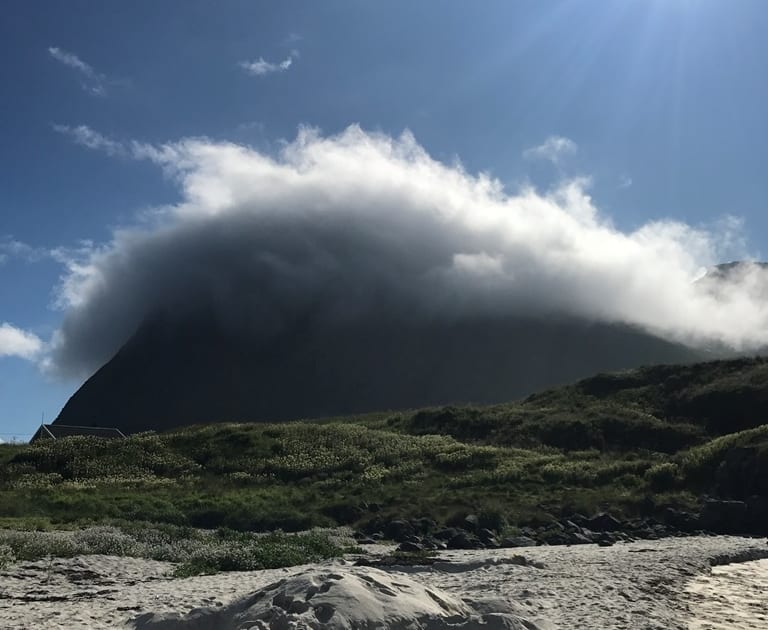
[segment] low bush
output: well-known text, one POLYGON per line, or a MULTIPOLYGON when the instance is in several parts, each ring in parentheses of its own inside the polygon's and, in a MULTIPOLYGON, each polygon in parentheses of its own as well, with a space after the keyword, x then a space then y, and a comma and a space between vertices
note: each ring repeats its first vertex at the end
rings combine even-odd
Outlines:
POLYGON ((278 532, 266 535, 198 530, 190 528, 177 528, 145 524, 124 527, 104 526, 90 527, 75 531, 34 532, 30 531, 0 530, 0 567, 16 560, 35 560, 47 557, 68 557, 99 554, 138 557, 178 563, 176 574, 182 576, 221 571, 277 568, 313 562, 342 555, 351 542, 340 540, 338 534, 326 531, 314 531, 295 535, 278 532))
POLYGON ((0 544, 0 570, 6 569, 7 567, 15 562, 16 558, 11 547, 6 544, 0 544))
POLYGON ((645 471, 644 478, 652 490, 657 492, 670 490, 676 486, 680 480, 678 465, 672 462, 664 462, 652 466, 645 471))

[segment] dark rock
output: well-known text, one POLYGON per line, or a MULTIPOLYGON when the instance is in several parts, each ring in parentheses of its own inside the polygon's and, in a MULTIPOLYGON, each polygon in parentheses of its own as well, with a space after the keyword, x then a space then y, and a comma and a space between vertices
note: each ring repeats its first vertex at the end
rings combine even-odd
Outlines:
POLYGON ((425 549, 432 550, 443 550, 447 549, 447 545, 445 541, 440 540, 430 537, 423 539, 422 544, 425 549))
POLYGON ((747 509, 748 529, 748 533, 756 535, 764 536, 768 535, 768 497, 753 495, 746 499, 747 509))
POLYGON ((445 528, 435 532, 434 537, 440 540, 447 541, 459 534, 461 532, 456 528, 451 527, 449 528, 445 528))
POLYGON ((461 532, 448 541, 447 542, 447 549, 480 549, 484 548, 483 543, 475 536, 466 532, 461 532))
POLYGON ((479 516, 472 514, 466 516, 463 520, 461 527, 467 531, 474 532, 478 529, 479 525, 479 516))
POLYGON ((410 522, 414 529, 416 531, 420 534, 424 535, 429 533, 433 531, 437 528, 437 523, 432 519, 425 517, 413 519, 410 522))
POLYGON ((361 526, 361 530, 366 534, 371 536, 376 533, 383 531, 385 525, 385 521, 379 517, 374 517, 369 520, 361 526))
POLYGON ((402 520, 393 520, 386 524, 383 531, 385 537, 396 542, 404 542, 411 536, 416 535, 413 526, 408 521, 402 520))
POLYGON ((420 544, 408 541, 402 543, 397 547, 396 551, 403 552, 407 552, 412 553, 424 551, 424 547, 420 544))
POLYGON ((665 520, 670 526, 682 532, 691 533, 700 528, 699 516, 690 512, 676 509, 671 507, 667 507, 664 512, 665 520))
POLYGON ((570 544, 571 536, 562 531, 555 529, 546 529, 539 532, 536 539, 548 545, 566 545, 570 544))
POLYGON ((375 540, 362 532, 357 531, 353 533, 353 537, 358 544, 364 545, 371 544, 375 544, 375 540))
POLYGON ((582 527, 570 520, 565 521, 561 522, 561 524, 566 532, 571 533, 582 533, 582 527))
POLYGON ((759 477, 760 460, 758 448, 753 447, 736 447, 729 450, 717 469, 715 475, 716 482, 721 495, 731 497, 742 498, 744 494, 756 491, 755 479, 759 477))
POLYGON ((579 527, 585 527, 589 519, 584 515, 579 513, 575 513, 568 518, 567 521, 572 523, 579 527))
POLYGON ((571 541, 569 544, 591 544, 594 540, 578 532, 574 532, 569 534, 571 541))
POLYGON ((748 513, 747 503, 743 501, 719 500, 709 499, 704 502, 701 514, 701 523, 703 527, 716 533, 723 534, 733 534, 746 533, 749 528, 747 519, 748 513))
POLYGON ((495 541, 497 535, 492 531, 486 528, 481 528, 477 533, 478 538, 483 541, 495 541))
POLYGON ((586 538, 591 542, 596 542, 600 536, 600 534, 591 530, 587 528, 581 528, 580 534, 586 538))
POLYGON ((587 521, 586 526, 593 531, 606 532, 618 531, 622 528, 622 524, 618 519, 607 513, 600 513, 587 521))

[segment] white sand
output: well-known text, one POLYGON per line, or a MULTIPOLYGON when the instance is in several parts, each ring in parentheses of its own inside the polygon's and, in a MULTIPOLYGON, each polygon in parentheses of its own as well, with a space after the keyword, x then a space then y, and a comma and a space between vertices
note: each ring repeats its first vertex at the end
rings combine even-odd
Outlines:
MULTIPOLYGON (((509 610, 543 628, 582 628, 683 629, 768 627, 755 613, 750 625, 726 625, 730 603, 750 599, 745 587, 753 578, 765 584, 767 567, 762 563, 716 568, 709 577, 709 559, 718 556, 768 556, 765 540, 733 537, 698 537, 615 545, 604 549, 593 545, 570 547, 540 547, 515 550, 444 552, 435 567, 387 570, 390 582, 405 584, 409 577, 453 604, 467 606, 473 615, 486 613, 505 602, 509 610), (713 581, 730 574, 739 575, 731 580, 732 596, 713 581), (705 625, 714 618, 720 625, 705 625)), ((229 573, 183 579, 166 577, 173 566, 167 563, 102 556, 20 563, 0 574, 0 629, 68 629, 137 627, 130 622, 148 613, 186 613, 199 607, 217 610, 280 580, 315 569, 334 574, 347 574, 350 563, 324 563, 319 566, 255 572, 229 573)), ((400 587, 384 584, 397 593, 400 587)))
POLYGON ((715 567, 709 575, 700 576, 688 585, 687 591, 695 605, 695 617, 690 623, 690 630, 753 629, 768 630, 768 560, 763 560, 715 567))
POLYGON ((459 597, 421 583, 397 572, 389 572, 374 568, 337 565, 312 569, 273 584, 226 607, 201 609, 184 616, 147 614, 136 619, 136 630, 186 630, 193 626, 196 630, 233 630, 238 629, 268 630, 290 628, 356 630, 379 628, 399 629, 450 630, 547 630, 522 618, 500 602, 484 602, 483 610, 473 609, 459 597))

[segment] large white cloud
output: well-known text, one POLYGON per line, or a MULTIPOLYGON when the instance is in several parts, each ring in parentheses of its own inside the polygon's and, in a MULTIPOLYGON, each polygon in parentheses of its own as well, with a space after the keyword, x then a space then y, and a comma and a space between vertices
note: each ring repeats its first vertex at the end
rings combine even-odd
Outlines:
POLYGON ((67 312, 54 340, 53 366, 64 373, 89 373, 110 357, 149 314, 199 308, 213 309, 222 321, 266 338, 298 319, 335 320, 396 313, 410 317, 462 317, 478 314, 570 314, 601 321, 631 323, 671 339, 702 345, 721 342, 736 349, 750 349, 768 343, 768 305, 763 298, 764 270, 758 266, 741 267, 726 287, 694 281, 739 243, 738 222, 707 230, 672 221, 653 221, 632 232, 622 232, 597 211, 582 180, 565 181, 557 190, 542 194, 531 189, 510 193, 495 179, 434 161, 407 132, 399 138, 367 133, 355 126, 329 138, 305 129, 275 157, 245 146, 193 138, 158 146, 127 144, 118 152, 155 162, 180 186, 180 202, 115 233, 112 241, 69 263, 58 297, 67 312))
POLYGON ((37 357, 43 349, 43 341, 35 334, 16 327, 8 323, 0 323, 0 357, 19 357, 25 359, 33 359, 37 357))

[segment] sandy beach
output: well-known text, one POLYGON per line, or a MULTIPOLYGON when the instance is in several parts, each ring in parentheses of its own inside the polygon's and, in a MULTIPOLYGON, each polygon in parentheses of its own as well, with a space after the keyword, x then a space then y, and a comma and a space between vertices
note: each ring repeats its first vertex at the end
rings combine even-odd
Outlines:
MULTIPOLYGON (((513 611, 526 625, 502 627, 557 628, 717 629, 766 627, 765 594, 768 583, 768 561, 718 566, 710 571, 710 562, 723 563, 730 559, 745 560, 768 556, 765 540, 734 537, 690 537, 619 544, 606 548, 592 545, 499 550, 441 552, 439 561, 430 567, 397 567, 385 571, 394 586, 385 587, 387 605, 397 607, 399 584, 413 595, 409 580, 431 589, 433 594, 475 613, 493 610, 513 611)), ((194 609, 216 612, 270 585, 318 570, 332 576, 361 574, 367 568, 353 567, 353 559, 278 570, 230 573, 179 579, 168 577, 173 565, 163 562, 106 556, 88 556, 20 563, 0 573, 0 629, 39 629, 134 628, 140 618, 147 627, 193 627, 178 617, 194 609)))
POLYGON ((764 559, 750 562, 731 564, 712 568, 711 574, 699 576, 688 585, 687 594, 694 603, 695 616, 688 627, 692 630, 759 629, 768 628, 768 560, 764 559))

